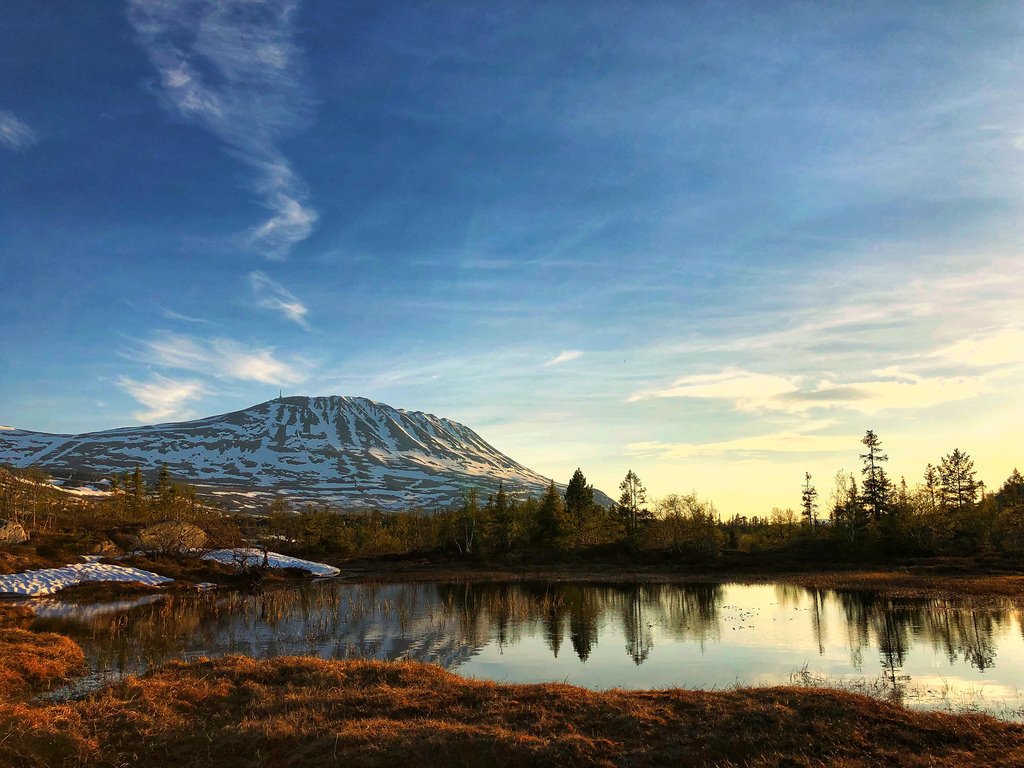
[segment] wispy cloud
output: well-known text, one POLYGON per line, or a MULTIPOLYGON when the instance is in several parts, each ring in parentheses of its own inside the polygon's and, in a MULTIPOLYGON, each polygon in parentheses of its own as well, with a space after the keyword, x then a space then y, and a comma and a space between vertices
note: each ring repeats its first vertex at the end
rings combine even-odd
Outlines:
POLYGON ((628 444, 626 452, 629 456, 664 461, 728 455, 792 454, 837 453, 850 451, 852 446, 857 446, 858 437, 846 435, 825 435, 796 430, 790 430, 755 436, 743 437, 725 441, 698 443, 641 442, 628 444))
POLYGON ((260 271, 254 271, 249 274, 249 279, 256 305, 261 308, 280 312, 288 319, 308 330, 309 326, 306 317, 309 309, 292 293, 260 271))
POLYGON ((1024 330, 1010 327, 979 335, 971 338, 961 339, 935 352, 933 357, 940 361, 954 365, 972 367, 1000 367, 1024 364, 1024 330))
POLYGON ((734 368, 730 368, 717 373, 687 376, 678 379, 669 386, 661 389, 642 390, 633 394, 628 398, 629 403, 654 398, 724 399, 731 402, 740 411, 755 411, 764 409, 778 397, 795 391, 799 389, 792 379, 782 376, 756 373, 734 368))
POLYGON ((724 401, 737 411, 749 413, 782 412, 792 414, 800 414, 823 409, 845 409, 865 414, 874 414, 884 410, 928 408, 943 403, 973 398, 987 391, 988 375, 924 375, 895 367, 874 372, 876 378, 843 382, 810 380, 805 377, 755 373, 739 369, 728 369, 719 373, 685 377, 660 390, 641 390, 627 398, 631 402, 659 398, 682 398, 724 401))
POLYGON ((276 356, 274 348, 256 348, 247 346, 226 338, 203 339, 192 336, 163 332, 152 339, 142 342, 140 347, 132 356, 142 362, 163 367, 189 371, 214 377, 279 385, 284 384, 299 384, 307 379, 311 367, 307 361, 297 358, 281 359, 276 356))
POLYGON ((0 111, 0 144, 12 151, 23 151, 37 143, 37 135, 32 128, 9 111, 0 111))
POLYGON ((132 416, 144 422, 162 421, 172 418, 187 418, 193 414, 183 407, 186 403, 202 396, 206 391, 201 382, 194 380, 183 380, 173 379, 155 373, 146 381, 141 381, 121 375, 117 383, 119 387, 144 406, 146 410, 134 412, 132 416))
POLYGON ((207 322, 206 319, 189 316, 170 309, 164 308, 161 313, 164 318, 183 322, 203 324, 207 322))
POLYGON ((130 0, 129 18, 161 79, 161 94, 171 109, 221 139, 241 161, 254 171, 252 188, 270 214, 269 219, 251 229, 246 238, 251 246, 269 258, 286 258, 292 246, 308 237, 317 219, 317 212, 307 204, 308 190, 278 146, 278 139, 308 122, 312 102, 301 83, 300 50, 293 38, 293 19, 298 4, 292 0, 270 0, 258 4, 247 0, 130 0))
POLYGON ((546 366, 553 366, 563 364, 578 359, 584 354, 583 351, 577 350, 565 350, 543 364, 546 366))

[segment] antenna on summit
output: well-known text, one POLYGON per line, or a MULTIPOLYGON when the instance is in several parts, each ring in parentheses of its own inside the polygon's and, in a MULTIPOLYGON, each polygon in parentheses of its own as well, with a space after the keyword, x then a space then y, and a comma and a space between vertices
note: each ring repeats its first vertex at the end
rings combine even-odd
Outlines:
POLYGON ((283 390, 279 390, 279 396, 278 400, 280 401, 283 400, 283 390))

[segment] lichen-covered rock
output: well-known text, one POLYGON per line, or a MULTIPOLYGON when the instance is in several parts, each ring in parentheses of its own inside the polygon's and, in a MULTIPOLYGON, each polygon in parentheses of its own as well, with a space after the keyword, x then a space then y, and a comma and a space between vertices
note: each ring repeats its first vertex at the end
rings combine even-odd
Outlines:
POLYGON ((0 520, 0 544, 17 544, 25 542, 29 540, 29 535, 21 524, 13 521, 0 520))
POLYGON ((207 533, 192 523, 167 521, 143 529, 139 534, 141 549, 151 552, 169 553, 173 554, 202 548, 207 540, 207 533))

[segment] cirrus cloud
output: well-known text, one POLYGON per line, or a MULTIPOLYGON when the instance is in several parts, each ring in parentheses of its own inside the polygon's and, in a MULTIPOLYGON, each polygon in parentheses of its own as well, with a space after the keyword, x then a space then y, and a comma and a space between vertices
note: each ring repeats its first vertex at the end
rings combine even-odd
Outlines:
POLYGON ((38 139, 34 130, 10 111, 0 111, 0 144, 12 151, 22 151, 37 143, 38 139))
POLYGON ((298 4, 289 0, 271 0, 259 3, 243 0, 130 0, 129 19, 160 78, 160 94, 169 108, 219 138, 228 146, 232 154, 254 171, 251 187, 271 216, 250 230, 246 237, 249 244, 269 259, 285 258, 292 247, 309 236, 319 215, 307 204, 308 190, 278 146, 278 140, 308 122, 312 102, 301 80, 301 51, 294 39, 293 19, 298 4))
POLYGON ((279 312, 286 318, 308 330, 309 326, 306 317, 308 310, 307 306, 288 290, 262 272, 254 271, 249 274, 249 280, 256 306, 263 309, 279 312))

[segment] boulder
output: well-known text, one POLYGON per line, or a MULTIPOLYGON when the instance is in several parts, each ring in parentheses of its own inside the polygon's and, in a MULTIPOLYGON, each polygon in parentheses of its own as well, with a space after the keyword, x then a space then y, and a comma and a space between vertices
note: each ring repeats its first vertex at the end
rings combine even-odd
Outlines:
POLYGON ((105 557, 118 557, 124 554, 122 550, 114 542, 109 539, 99 539, 90 549, 90 553, 96 555, 101 555, 105 557))
POLYGON ((29 535, 21 524, 14 521, 0 520, 0 544, 19 544, 29 540, 29 535))
POLYGON ((199 527, 191 523, 169 521, 156 524, 140 531, 139 536, 141 549, 152 552, 175 554, 202 548, 207 540, 207 534, 199 527))

